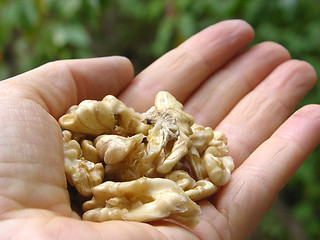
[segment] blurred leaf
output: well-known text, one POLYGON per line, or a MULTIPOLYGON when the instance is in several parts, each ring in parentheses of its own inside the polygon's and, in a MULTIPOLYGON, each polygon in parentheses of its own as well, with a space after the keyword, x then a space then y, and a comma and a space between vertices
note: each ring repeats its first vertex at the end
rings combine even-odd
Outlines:
MULTIPOLYGON (((90 9, 97 13, 98 13, 101 7, 100 1, 98 0, 86 0, 87 5, 88 3, 89 9, 90 9)), ((104 1, 107 2, 109 1, 104 1)))
POLYGON ((19 17, 21 5, 16 1, 12 1, 12 2, 6 4, 2 7, 1 12, 1 25, 6 26, 9 28, 11 27, 12 28, 19 24, 20 23, 19 19, 20 18, 16 16, 18 15, 19 17))
POLYGON ((78 13, 82 5, 82 1, 74 0, 66 0, 68 1, 62 0, 56 0, 55 6, 56 8, 57 13, 64 19, 70 20, 71 19, 78 13))
POLYGON ((165 6, 165 1, 161 0, 152 0, 154 1, 150 1, 147 5, 146 14, 146 18, 148 21, 152 21, 155 20, 160 17, 164 14, 165 6))
POLYGON ((271 208, 265 215, 258 227, 253 233, 250 239, 251 240, 260 240, 279 239, 284 240, 288 239, 289 240, 289 236, 285 228, 283 223, 280 221, 274 208, 271 208))
POLYGON ((155 42, 152 45, 152 52, 157 56, 158 56, 162 55, 165 51, 169 50, 170 42, 171 41, 173 40, 173 34, 175 23, 174 19, 170 18, 166 18, 160 23, 158 29, 157 28, 156 38, 155 42))
POLYGON ((63 47, 67 45, 68 44, 72 46, 79 47, 84 47, 88 46, 89 42, 90 42, 89 37, 86 31, 82 25, 74 24, 55 24, 52 30, 52 37, 54 45, 58 47, 63 47))
POLYGON ((6 65, 2 64, 0 64, 0 81, 6 79, 6 78, 8 75, 8 69, 6 65))
POLYGON ((189 9, 190 9, 190 8, 194 3, 194 1, 190 0, 176 0, 178 1, 174 1, 175 7, 178 11, 183 11, 189 9))
POLYGON ((190 13, 186 12, 180 16, 177 22, 177 26, 179 37, 180 40, 178 42, 179 44, 186 40, 188 38, 192 36, 195 32, 196 27, 195 24, 194 19, 190 13))
POLYGON ((123 13, 128 16, 130 16, 136 19, 145 19, 146 14, 146 7, 145 9, 146 4, 144 1, 136 0, 120 0, 117 2, 122 12, 123 13))
POLYGON ((38 21, 39 17, 39 13, 36 8, 35 1, 25 0, 21 0, 21 19, 23 23, 23 27, 29 28, 33 28, 36 24, 38 21))
POLYGON ((308 221, 310 220, 310 216, 312 216, 314 211, 312 206, 308 204, 304 203, 306 202, 302 202, 299 204, 297 204, 294 210, 294 215, 299 219, 302 221, 308 221))

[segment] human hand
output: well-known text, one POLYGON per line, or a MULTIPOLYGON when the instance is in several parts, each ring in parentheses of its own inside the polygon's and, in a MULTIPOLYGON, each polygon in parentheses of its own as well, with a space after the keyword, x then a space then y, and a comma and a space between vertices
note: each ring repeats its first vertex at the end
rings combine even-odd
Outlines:
POLYGON ((220 239, 245 239, 255 227, 272 204, 280 190, 320 141, 320 105, 305 106, 289 117, 295 107, 316 82, 316 75, 312 67, 304 62, 290 59, 289 53, 278 44, 267 42, 256 45, 243 52, 240 51, 249 44, 253 37, 253 30, 243 21, 233 20, 219 23, 204 30, 162 57, 142 72, 132 82, 133 74, 132 67, 128 60, 118 57, 53 62, 31 71, 0 83, 0 228, 3 238, 23 239, 27 237, 34 239, 220 239), (97 223, 83 221, 71 210, 63 166, 63 152, 60 128, 56 120, 71 106, 85 99, 99 99, 108 94, 113 94, 138 111, 144 111, 152 105, 155 94, 161 90, 167 90, 185 105, 185 111, 194 115, 196 122, 224 132, 229 140, 230 153, 235 160, 236 170, 232 173, 231 181, 210 199, 199 203, 202 209, 199 226, 191 230, 167 221, 157 221, 150 224, 134 222, 112 221, 97 223))

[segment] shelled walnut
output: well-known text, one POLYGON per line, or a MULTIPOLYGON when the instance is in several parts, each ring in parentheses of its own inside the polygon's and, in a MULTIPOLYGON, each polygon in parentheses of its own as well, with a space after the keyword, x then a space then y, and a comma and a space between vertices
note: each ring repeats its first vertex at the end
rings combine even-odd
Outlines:
POLYGON ((223 133, 214 131, 210 128, 194 124, 194 118, 183 111, 183 105, 179 102, 168 92, 162 91, 155 96, 155 105, 146 112, 141 114, 128 107, 114 96, 108 95, 101 101, 85 100, 77 106, 72 106, 66 114, 59 119, 59 124, 63 127, 65 160, 65 171, 69 182, 84 197, 92 196, 91 200, 85 202, 82 207, 84 212, 83 219, 95 221, 102 221, 118 219, 146 222, 166 218, 173 219, 193 228, 197 224, 196 216, 200 214, 200 207, 194 202, 207 198, 228 182, 231 176, 231 172, 234 168, 233 160, 228 154, 227 140, 223 133))

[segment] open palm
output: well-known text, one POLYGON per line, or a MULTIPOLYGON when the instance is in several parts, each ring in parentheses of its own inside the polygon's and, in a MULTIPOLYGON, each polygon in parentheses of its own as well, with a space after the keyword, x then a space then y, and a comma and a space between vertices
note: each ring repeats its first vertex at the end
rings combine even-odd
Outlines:
POLYGON ((0 232, 3 239, 140 239, 245 239, 256 226, 264 214, 271 206, 280 190, 320 141, 320 105, 305 106, 289 117, 299 102, 315 84, 316 76, 312 67, 305 62, 290 59, 289 53, 280 45, 269 42, 262 43, 243 51, 253 38, 253 31, 249 25, 239 20, 222 22, 205 29, 159 59, 133 79, 133 70, 129 61, 121 57, 113 57, 79 60, 60 61, 47 64, 39 68, 0 83, 0 232), (167 90, 185 105, 185 111, 193 115, 197 123, 223 131, 229 139, 230 153, 235 161, 236 168, 229 183, 210 199, 199 203, 202 210, 199 226, 191 230, 167 221, 158 221, 151 224, 134 222, 112 221, 97 223, 83 221, 71 210, 63 165, 63 153, 61 131, 56 120, 71 106, 85 99, 100 99, 109 93, 117 96, 128 105, 142 112, 152 105, 155 94, 161 90, 167 90))

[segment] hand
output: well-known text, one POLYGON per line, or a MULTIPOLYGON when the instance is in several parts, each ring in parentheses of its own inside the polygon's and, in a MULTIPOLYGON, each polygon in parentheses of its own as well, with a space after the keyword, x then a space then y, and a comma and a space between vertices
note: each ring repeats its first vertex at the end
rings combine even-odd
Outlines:
POLYGON ((295 107, 316 82, 316 74, 312 67, 304 61, 290 60, 290 55, 283 47, 275 43, 265 42, 243 51, 253 38, 253 30, 244 21, 234 20, 222 22, 205 29, 162 57, 142 72, 132 82, 133 70, 129 61, 121 57, 110 57, 93 59, 60 61, 50 63, 31 71, 0 83, 0 229, 2 238, 23 239, 30 237, 34 239, 207 239, 245 239, 259 222, 266 211, 270 208, 278 193, 320 141, 320 105, 305 106, 290 116, 295 107), (209 200, 200 202, 202 213, 199 225, 192 230, 164 221, 158 221, 151 224, 119 221, 97 223, 82 221, 71 211, 63 166, 63 153, 60 127, 56 120, 71 106, 85 99, 99 99, 108 94, 116 95, 128 105, 139 111, 144 111, 153 104, 154 95, 161 90, 167 90, 184 103, 186 111, 194 116, 197 123, 223 131, 229 139, 230 153, 234 159, 237 168, 232 175, 231 181, 209 200))

